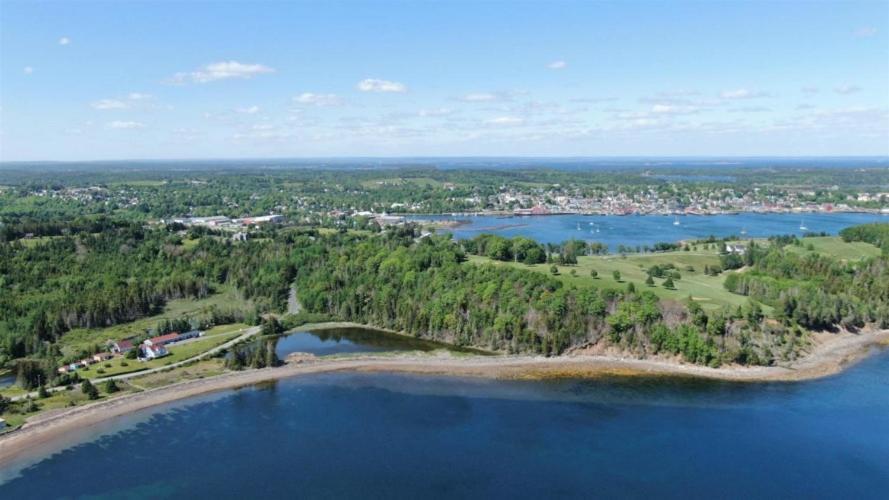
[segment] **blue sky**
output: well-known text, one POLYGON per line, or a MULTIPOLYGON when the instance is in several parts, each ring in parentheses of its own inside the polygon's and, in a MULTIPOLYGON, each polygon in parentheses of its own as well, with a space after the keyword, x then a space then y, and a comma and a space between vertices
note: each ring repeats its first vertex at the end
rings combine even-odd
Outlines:
POLYGON ((889 1, 684 2, 680 1, 568 2, 425 1, 301 2, 28 2, 0 0, 0 161, 153 158, 241 158, 245 157, 526 155, 561 156, 889 155, 889 1))

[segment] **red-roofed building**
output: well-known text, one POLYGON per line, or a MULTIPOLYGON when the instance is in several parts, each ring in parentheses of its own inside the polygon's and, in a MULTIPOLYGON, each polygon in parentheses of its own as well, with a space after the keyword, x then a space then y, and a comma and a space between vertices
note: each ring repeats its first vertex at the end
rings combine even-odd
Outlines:
POLYGON ((170 333, 149 339, 144 342, 145 345, 150 346, 164 345, 168 343, 174 342, 179 339, 179 333, 177 332, 170 333))

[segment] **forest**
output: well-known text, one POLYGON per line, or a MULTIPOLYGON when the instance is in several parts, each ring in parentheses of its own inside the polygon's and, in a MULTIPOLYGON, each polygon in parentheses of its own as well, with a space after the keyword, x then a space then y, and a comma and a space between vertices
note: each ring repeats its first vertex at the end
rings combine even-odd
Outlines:
MULTIPOLYGON (((458 243, 447 236, 425 234, 412 224, 375 232, 336 231, 323 233, 314 229, 280 228, 258 233, 261 237, 235 242, 212 231, 185 230, 175 225, 153 227, 134 222, 94 220, 94 224, 75 225, 58 235, 53 222, 28 227, 52 236, 35 244, 22 239, 0 244, 0 364, 43 371, 48 378, 60 356, 55 343, 73 328, 110 326, 158 313, 170 299, 204 297, 231 286, 254 305, 253 310, 213 310, 219 321, 243 320, 257 324, 264 313, 283 314, 292 284, 307 314, 394 329, 422 338, 503 352, 557 355, 598 344, 637 356, 676 354, 690 362, 717 366, 722 363, 769 364, 800 355, 807 330, 889 325, 889 267, 886 255, 850 263, 819 254, 801 255, 785 250, 794 238, 774 238, 767 244, 752 244, 744 257, 722 252, 726 288, 751 298, 747 306, 707 313, 694 300, 666 300, 630 283, 621 288, 578 288, 549 275, 515 267, 467 262, 468 254, 531 264, 550 262, 571 266, 577 256, 606 253, 607 248, 576 241, 547 246, 526 238, 507 239, 489 234, 458 243), (760 304, 774 307, 774 318, 765 317, 760 304)), ((884 242, 885 224, 848 229, 843 237, 877 243, 884 242)), ((267 350, 252 348, 238 354, 232 366, 249 366, 275 362, 264 357, 267 350)))

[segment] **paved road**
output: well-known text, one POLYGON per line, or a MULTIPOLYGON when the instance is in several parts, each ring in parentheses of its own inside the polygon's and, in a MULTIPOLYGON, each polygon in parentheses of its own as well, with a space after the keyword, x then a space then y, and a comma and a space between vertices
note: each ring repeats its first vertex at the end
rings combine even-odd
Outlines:
MULTIPOLYGON (((171 364, 145 370, 98 378, 90 379, 92 383, 96 384, 104 382, 108 380, 125 380, 179 367, 214 355, 221 351, 226 349, 259 333, 261 328, 258 326, 238 330, 244 333, 235 338, 197 355, 187 359, 171 364)), ((26 395, 22 395, 10 398, 13 402, 23 399, 28 396, 37 398, 37 392, 35 391, 26 395)), ((48 392, 55 392, 65 390, 66 386, 56 386, 58 387, 47 388, 48 392)))

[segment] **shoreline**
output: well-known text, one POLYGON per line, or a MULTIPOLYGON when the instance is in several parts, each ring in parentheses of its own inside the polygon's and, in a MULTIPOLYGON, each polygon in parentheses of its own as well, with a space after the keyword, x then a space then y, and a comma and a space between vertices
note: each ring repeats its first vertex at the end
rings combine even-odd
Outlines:
POLYGON ((226 373, 213 377, 186 381, 34 417, 20 428, 0 436, 0 468, 6 467, 30 451, 47 446, 76 430, 93 426, 106 420, 155 406, 220 391, 233 389, 291 377, 340 372, 416 374, 420 375, 535 380, 554 378, 590 378, 616 376, 647 376, 688 377, 737 382, 795 382, 826 377, 840 372, 868 356, 881 346, 889 346, 889 329, 875 332, 824 337, 806 357, 786 366, 756 367, 731 366, 715 368, 663 360, 624 358, 616 356, 564 356, 549 358, 537 356, 465 357, 439 353, 427 355, 409 354, 384 356, 366 355, 335 358, 316 358, 308 361, 288 363, 279 367, 226 373))

